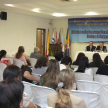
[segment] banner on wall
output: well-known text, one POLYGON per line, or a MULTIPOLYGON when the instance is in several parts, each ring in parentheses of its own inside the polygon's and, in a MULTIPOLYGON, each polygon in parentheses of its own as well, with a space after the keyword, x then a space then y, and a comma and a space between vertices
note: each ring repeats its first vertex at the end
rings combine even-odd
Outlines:
POLYGON ((89 41, 98 42, 104 41, 102 42, 108 42, 108 18, 77 18, 73 19, 68 19, 68 25, 70 36, 71 43, 72 42, 91 42, 89 41))

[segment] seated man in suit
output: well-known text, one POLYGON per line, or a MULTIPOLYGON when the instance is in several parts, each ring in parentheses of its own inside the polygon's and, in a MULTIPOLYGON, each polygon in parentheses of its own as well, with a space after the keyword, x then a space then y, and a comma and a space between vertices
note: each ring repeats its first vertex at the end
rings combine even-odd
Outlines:
POLYGON ((94 44, 92 43, 94 42, 90 41, 89 46, 86 47, 86 50, 89 51, 95 51, 96 47, 92 45, 94 44))
POLYGON ((102 42, 101 41, 99 46, 97 46, 97 52, 99 52, 106 51, 107 53, 107 49, 105 45, 104 47, 104 43, 102 42))

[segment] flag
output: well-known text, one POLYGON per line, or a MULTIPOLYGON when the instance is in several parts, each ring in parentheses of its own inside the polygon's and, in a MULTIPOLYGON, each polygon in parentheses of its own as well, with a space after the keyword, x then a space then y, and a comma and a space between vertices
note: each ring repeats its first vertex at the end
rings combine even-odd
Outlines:
POLYGON ((57 30, 56 32, 56 44, 57 42, 57 30))
POLYGON ((49 54, 49 28, 48 31, 47 39, 46 48, 46 55, 48 58, 49 54))
POLYGON ((67 29, 66 41, 65 48, 65 56, 69 56, 69 46, 71 45, 69 33, 69 30, 67 29))
POLYGON ((55 42, 54 35, 54 29, 53 31, 52 40, 52 44, 56 43, 55 42))
POLYGON ((62 50, 64 53, 64 31, 62 34, 62 46, 63 44, 62 50))
POLYGON ((60 33, 59 31, 59 40, 61 38, 60 33))

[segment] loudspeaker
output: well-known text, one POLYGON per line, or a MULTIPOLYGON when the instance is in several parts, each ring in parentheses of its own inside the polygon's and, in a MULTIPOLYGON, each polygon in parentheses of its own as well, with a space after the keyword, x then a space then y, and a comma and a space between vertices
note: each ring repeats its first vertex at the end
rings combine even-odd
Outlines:
POLYGON ((1 20, 7 20, 7 12, 1 12, 1 20))

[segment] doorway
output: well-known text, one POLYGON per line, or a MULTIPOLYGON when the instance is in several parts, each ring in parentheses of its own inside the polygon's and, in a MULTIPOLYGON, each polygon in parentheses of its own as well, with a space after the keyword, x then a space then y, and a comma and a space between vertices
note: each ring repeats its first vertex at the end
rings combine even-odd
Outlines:
POLYGON ((37 47, 41 50, 38 52, 42 55, 45 55, 45 38, 46 30, 45 29, 37 28, 37 32, 36 41, 36 47, 37 47))

